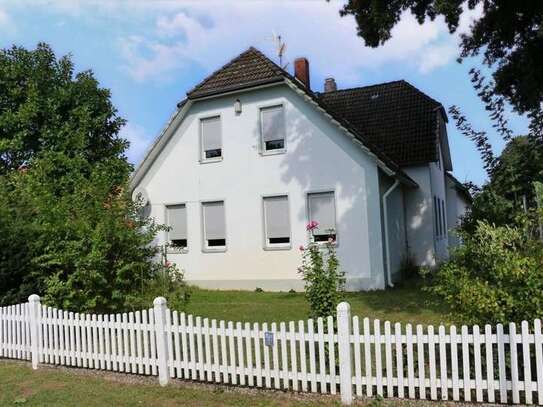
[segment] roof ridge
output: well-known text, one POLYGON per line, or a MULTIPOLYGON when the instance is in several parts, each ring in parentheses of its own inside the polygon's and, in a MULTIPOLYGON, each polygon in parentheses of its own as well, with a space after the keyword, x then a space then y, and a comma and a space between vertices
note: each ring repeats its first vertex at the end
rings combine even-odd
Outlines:
MULTIPOLYGON (((248 54, 253 53, 257 55, 261 58, 271 67, 276 71, 277 71, 277 68, 283 70, 279 67, 268 58, 259 50, 253 46, 250 46, 249 48, 242 52, 237 56, 233 58, 219 68, 212 72, 196 85, 188 91, 186 93, 190 98, 190 94, 193 93, 203 86, 206 82, 212 78, 221 71, 227 68, 237 62, 242 58, 248 54)), ((281 74, 281 72, 276 72, 276 73, 281 74)))
POLYGON ((371 85, 354 87, 352 88, 338 89, 334 91, 324 92, 318 92, 317 94, 320 96, 326 94, 332 94, 336 93, 352 91, 357 90, 368 89, 376 87, 394 84, 401 84, 405 85, 414 90, 422 96, 431 102, 439 106, 442 106, 442 104, 431 97, 421 90, 404 79, 397 80, 379 83, 371 85))
POLYGON ((320 95, 327 93, 325 94, 330 94, 343 92, 370 88, 375 87, 397 83, 405 82, 408 83, 403 79, 399 79, 401 80, 396 80, 385 82, 370 85, 362 86, 358 86, 350 88, 338 89, 334 91, 322 92, 315 92, 320 95))

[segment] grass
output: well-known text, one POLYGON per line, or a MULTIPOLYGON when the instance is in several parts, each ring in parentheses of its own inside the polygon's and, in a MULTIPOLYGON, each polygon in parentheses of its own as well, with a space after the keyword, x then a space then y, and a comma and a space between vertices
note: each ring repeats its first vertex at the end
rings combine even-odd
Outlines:
MULTIPOLYGON (((247 322, 275 322, 307 319, 308 307, 303 293, 229 291, 194 289, 193 293, 186 312, 205 317, 218 319, 247 322)), ((352 315, 374 319, 388 320, 392 322, 430 324, 449 323, 445 308, 430 304, 430 298, 428 294, 421 290, 421 282, 417 280, 412 280, 392 289, 354 293, 347 293, 345 300, 351 304, 352 315)))
MULTIPOLYGON (((174 381, 166 387, 159 387, 156 378, 72 368, 59 368, 42 366, 36 371, 32 370, 28 362, 0 360, 0 406, 74 406, 78 407, 131 406, 241 406, 284 407, 341 406, 339 396, 294 393, 269 390, 261 390, 186 382, 174 381)), ((387 399, 379 401, 375 399, 355 400, 355 406, 405 406, 428 407, 438 405, 438 403, 427 401, 387 399)), ((439 405, 455 406, 459 404, 448 402, 439 405)))
POLYGON ((63 369, 43 367, 34 372, 27 363, 0 361, 0 406, 22 405, 27 406, 173 406, 181 405, 186 406, 308 406, 324 403, 331 406, 340 405, 338 398, 326 397, 315 397, 285 393, 234 388, 178 382, 165 388, 160 387, 155 378, 103 373, 80 369, 63 369))

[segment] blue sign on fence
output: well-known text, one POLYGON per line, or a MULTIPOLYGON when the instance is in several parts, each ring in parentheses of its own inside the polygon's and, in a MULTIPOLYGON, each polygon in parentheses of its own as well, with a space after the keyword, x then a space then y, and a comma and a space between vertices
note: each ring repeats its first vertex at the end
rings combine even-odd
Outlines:
POLYGON ((271 332, 265 332, 264 337, 265 341, 265 345, 270 347, 273 346, 273 335, 275 335, 271 332))

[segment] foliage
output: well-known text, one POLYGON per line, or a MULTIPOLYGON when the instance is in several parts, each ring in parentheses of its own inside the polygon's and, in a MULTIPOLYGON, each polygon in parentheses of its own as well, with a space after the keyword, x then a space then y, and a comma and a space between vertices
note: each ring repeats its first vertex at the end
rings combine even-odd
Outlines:
MULTIPOLYGON (((298 270, 303 277, 305 284, 305 295, 310 307, 310 317, 313 318, 330 316, 335 314, 337 305, 342 300, 345 280, 344 273, 340 271, 339 261, 336 254, 334 241, 331 236, 324 245, 314 242, 309 243, 308 247, 299 246, 302 253, 302 264, 298 270)), ((307 225, 307 230, 311 231, 319 227, 317 221, 312 221, 307 225)))
POLYGON ((464 220, 462 227, 465 231, 473 231, 478 221, 484 221, 498 225, 515 225, 519 215, 537 207, 534 181, 543 181, 543 145, 532 138, 527 136, 519 136, 511 139, 495 162, 489 174, 489 181, 474 194, 474 200, 471 208, 464 220))
POLYGON ((427 290, 449 305, 455 319, 470 324, 501 323, 515 322, 543 317, 543 241, 532 238, 533 229, 536 225, 535 218, 525 217, 521 227, 497 226, 479 221, 473 233, 459 232, 464 244, 455 250, 450 260, 444 264, 434 273, 428 274, 429 284, 427 290))
POLYGON ((73 157, 79 155, 91 163, 104 161, 121 156, 128 145, 126 140, 118 137, 118 132, 125 122, 117 113, 110 100, 110 91, 99 87, 91 71, 86 71, 74 74, 74 65, 69 55, 57 59, 52 49, 46 44, 40 42, 34 51, 15 46, 10 49, 0 50, 0 176, 29 163, 41 151, 51 151, 64 152, 73 157))
POLYGON ((185 310, 191 296, 191 290, 184 279, 184 274, 171 264, 167 263, 162 270, 156 272, 154 276, 149 281, 145 281, 140 292, 130 299, 126 304, 131 308, 136 310, 148 308, 153 304, 153 300, 157 297, 163 297, 167 299, 168 308, 175 310, 181 311, 185 310))
POLYGON ((158 284, 162 275, 170 276, 173 292, 184 291, 184 286, 172 274, 170 268, 154 261, 158 250, 153 241, 158 231, 165 228, 140 215, 140 206, 131 199, 128 182, 132 168, 124 154, 128 142, 117 135, 124 122, 111 104, 109 91, 99 87, 91 72, 73 74, 73 64, 68 56, 58 59, 47 45, 41 44, 32 52, 18 47, 0 52, 0 282, 0 304, 23 303, 32 292, 41 295, 47 304, 74 311, 115 312, 130 308, 145 296, 144 289, 151 289, 158 284))
MULTIPOLYGON (((363 38, 366 44, 374 48, 381 45, 391 38, 391 32, 405 11, 410 11, 420 23, 443 16, 451 34, 458 29, 461 15, 465 12, 464 3, 471 10, 481 4, 482 14, 474 20, 469 32, 461 35, 459 62, 465 58, 482 54, 484 64, 493 70, 492 80, 486 89, 488 94, 496 96, 494 102, 503 106, 503 100, 508 101, 518 113, 529 113, 532 123, 532 131, 542 137, 543 123, 543 116, 541 104, 543 97, 543 70, 539 69, 543 62, 543 37, 540 32, 543 21, 543 2, 538 1, 478 0, 407 0, 390 1, 386 0, 349 0, 340 12, 342 16, 353 15, 357 23, 359 36, 363 38)), ((478 76, 474 70, 474 80, 478 76)))

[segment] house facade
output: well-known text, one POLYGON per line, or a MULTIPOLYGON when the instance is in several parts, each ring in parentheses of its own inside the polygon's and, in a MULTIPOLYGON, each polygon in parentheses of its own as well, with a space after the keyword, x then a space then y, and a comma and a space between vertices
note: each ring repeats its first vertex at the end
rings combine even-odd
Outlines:
POLYGON ((347 90, 336 90, 334 81, 328 80, 323 93, 312 92, 309 80, 309 63, 304 58, 295 61, 295 74, 291 75, 254 48, 250 48, 189 91, 132 176, 133 195, 144 200, 147 214, 171 229, 159 236, 159 244, 166 244, 168 259, 182 269, 190 283, 207 288, 231 289, 302 290, 303 282, 297 271, 301 258, 299 248, 312 240, 323 243, 333 238, 349 290, 380 289, 396 282, 403 261, 409 258, 418 264, 432 266, 447 257, 449 245, 448 229, 462 214, 462 204, 457 202, 464 195, 454 192, 462 185, 446 182, 452 169, 446 132, 446 115, 441 105, 404 81, 347 90), (312 233, 305 231, 309 220, 319 221, 319 228, 312 233))

